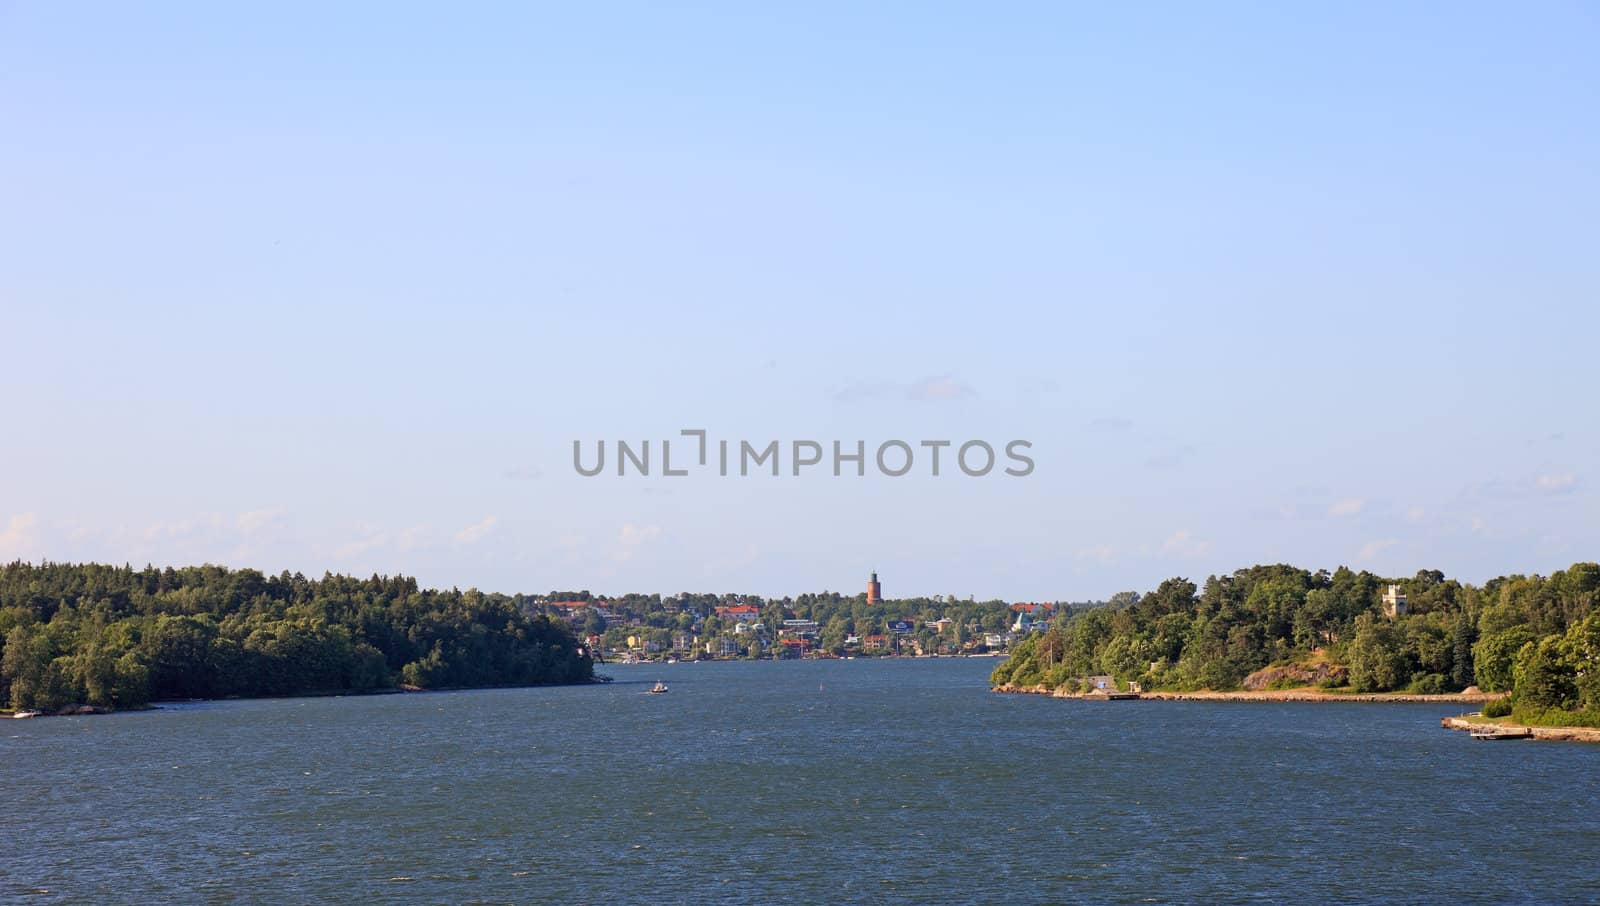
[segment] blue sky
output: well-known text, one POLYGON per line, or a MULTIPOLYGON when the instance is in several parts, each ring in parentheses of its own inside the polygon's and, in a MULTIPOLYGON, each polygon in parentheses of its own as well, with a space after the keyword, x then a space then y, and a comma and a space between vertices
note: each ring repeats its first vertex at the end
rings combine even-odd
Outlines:
POLYGON ((1147 4, 1132 8, 1065 4, 667 5, 173 4, 0 4, 0 366, 9 417, 0 455, 0 557, 417 574, 424 582, 507 591, 855 591, 876 568, 888 593, 1078 600, 1268 561, 1406 575, 1430 567, 1472 580, 1595 559, 1600 536, 1595 481, 1600 179, 1600 13, 1583 4, 1147 4), (580 478, 571 467, 571 442, 675 437, 685 427, 736 440, 1030 439, 1037 469, 1028 477, 580 478))

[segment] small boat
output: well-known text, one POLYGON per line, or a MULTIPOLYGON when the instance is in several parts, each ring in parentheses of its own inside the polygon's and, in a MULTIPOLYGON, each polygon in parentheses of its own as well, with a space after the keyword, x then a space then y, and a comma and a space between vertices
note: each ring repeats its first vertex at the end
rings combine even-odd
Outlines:
POLYGON ((42 716, 42 711, 30 709, 15 711, 11 716, 15 719, 24 719, 42 716))
POLYGON ((658 681, 646 694, 664 694, 670 691, 668 686, 664 682, 658 681))

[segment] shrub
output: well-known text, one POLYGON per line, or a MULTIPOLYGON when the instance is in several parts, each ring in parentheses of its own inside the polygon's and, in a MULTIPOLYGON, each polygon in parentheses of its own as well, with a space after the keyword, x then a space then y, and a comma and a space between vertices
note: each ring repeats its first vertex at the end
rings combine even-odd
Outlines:
POLYGON ((1481 713, 1486 717, 1493 718, 1508 716, 1512 713, 1513 706, 1509 697, 1502 697, 1485 703, 1481 713))
POLYGON ((1543 709, 1530 705, 1519 705, 1513 709, 1513 717, 1517 722, 1533 726, 1560 727, 1600 727, 1600 713, 1593 711, 1571 711, 1558 708, 1543 709))
POLYGON ((1415 694, 1442 694, 1448 691, 1448 681, 1444 675, 1436 673, 1415 676, 1409 686, 1409 691, 1415 694))

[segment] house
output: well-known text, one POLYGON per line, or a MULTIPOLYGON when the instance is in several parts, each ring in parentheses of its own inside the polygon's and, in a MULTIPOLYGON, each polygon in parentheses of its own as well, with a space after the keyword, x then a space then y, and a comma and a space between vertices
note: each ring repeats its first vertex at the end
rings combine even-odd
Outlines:
POLYGON ((863 644, 863 640, 861 636, 853 634, 845 636, 844 645, 848 647, 858 647, 863 644))
POLYGON ((1046 614, 1036 617, 1028 612, 1020 612, 1011 627, 1011 631, 1019 633, 1048 631, 1051 623, 1046 614))
POLYGON ((983 638, 984 644, 989 648, 994 649, 998 649, 1002 647, 1004 643, 1003 637, 997 633, 986 633, 983 638))
POLYGON ((752 622, 759 621, 761 615, 760 608, 753 605, 734 605, 736 606, 717 607, 716 612, 723 620, 733 622, 752 622))
POLYGON ((954 624, 954 621, 948 617, 942 617, 934 621, 929 621, 925 623, 926 628, 932 629, 937 632, 942 633, 947 629, 954 624))

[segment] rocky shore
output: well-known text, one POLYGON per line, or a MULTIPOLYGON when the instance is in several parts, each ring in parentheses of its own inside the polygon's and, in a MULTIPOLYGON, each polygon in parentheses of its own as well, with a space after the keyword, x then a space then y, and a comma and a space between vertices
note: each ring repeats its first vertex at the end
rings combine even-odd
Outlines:
MULTIPOLYGON (((1469 692, 1437 694, 1384 693, 1336 693, 1310 689, 1273 690, 1217 692, 1211 691, 1177 692, 1159 691, 1139 693, 1140 700, 1185 701, 1305 702, 1435 703, 1479 704, 1503 697, 1504 693, 1469 692)), ((1008 683, 992 687, 993 693, 1038 694, 1059 698, 1087 699, 1104 698, 1103 694, 1071 692, 1043 685, 1019 686, 1008 683)))
POLYGON ((1447 729, 1465 731, 1529 731, 1533 739, 1600 743, 1600 728, 1574 727, 1528 727, 1521 724, 1474 720, 1463 717, 1447 717, 1442 719, 1441 726, 1447 729))

